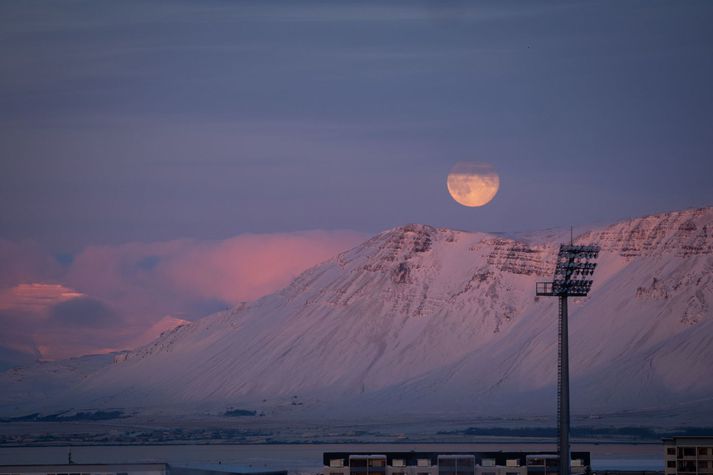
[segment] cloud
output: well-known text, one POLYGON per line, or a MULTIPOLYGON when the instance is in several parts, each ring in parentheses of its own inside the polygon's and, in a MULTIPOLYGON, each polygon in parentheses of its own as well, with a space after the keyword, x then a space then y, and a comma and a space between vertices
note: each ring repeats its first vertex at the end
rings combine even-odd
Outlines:
POLYGON ((0 270, 0 322, 6 330, 0 335, 0 347, 48 359, 63 358, 82 354, 120 350, 147 343, 162 332, 220 309, 228 308, 240 302, 256 299, 284 287, 301 272, 359 243, 366 236, 350 231, 308 231, 291 233, 245 234, 222 240, 185 240, 88 246, 62 264, 39 246, 0 241, 0 262, 7 263, 10 271, 0 270))
POLYGON ((0 362, 0 366, 4 366, 3 361, 18 361, 18 355, 24 355, 25 359, 45 356, 40 350, 35 334, 38 329, 43 329, 44 333, 50 333, 51 310, 57 306, 61 306, 75 299, 81 299, 84 295, 60 284, 40 283, 22 283, 9 288, 0 290, 0 323, 4 329, 0 336, 0 352, 7 357, 0 362))
POLYGON ((172 287, 208 299, 216 299, 234 305, 242 301, 253 300, 287 285, 295 277, 307 268, 332 257, 362 240, 362 236, 355 233, 345 232, 315 232, 287 234, 244 235, 223 241, 191 246, 183 252, 169 256, 155 266, 155 271, 172 283, 172 287))
POLYGON ((30 241, 13 241, 0 239, 0 289, 25 282, 31 282, 38 279, 45 280, 51 280, 61 275, 63 270, 61 264, 48 252, 37 243, 30 241))
MULTIPOLYGON (((0 333, 0 354, 7 356, 11 356, 10 360, 14 361, 18 359, 18 355, 24 355, 24 359, 32 359, 41 358, 42 356, 33 337, 33 330, 42 326, 43 322, 40 315, 20 310, 6 310, 0 310, 0 324, 4 330, 0 333)), ((6 366, 6 360, 0 360, 0 366, 6 366)))
POLYGON ((36 283, 21 283, 10 288, 0 290, 0 310, 22 310, 30 312, 42 312, 54 304, 63 302, 83 296, 83 294, 60 284, 36 283))
POLYGON ((50 315, 50 320, 54 325, 84 327, 105 327, 110 326, 116 322, 118 318, 115 312, 105 304, 98 300, 87 297, 80 297, 58 303, 51 308, 50 315))
POLYGON ((33 339, 39 352, 44 359, 57 359, 90 353, 101 353, 115 351, 125 348, 125 342, 133 337, 137 330, 130 325, 127 316, 118 314, 110 304, 91 297, 82 296, 57 303, 48 309, 43 323, 33 329, 33 339))
POLYGON ((51 359, 73 356, 84 353, 113 349, 112 345, 121 339, 123 332, 123 319, 106 304, 62 284, 48 283, 22 283, 9 288, 0 290, 0 323, 4 329, 0 337, 0 367, 6 367, 8 363, 38 358, 51 359))
POLYGON ((110 302, 122 313, 137 321, 152 321, 166 315, 173 315, 181 318, 194 319, 211 312, 266 295, 286 285, 302 271, 355 245, 364 238, 358 233, 343 231, 310 231, 294 233, 247 234, 216 241, 179 240, 149 243, 129 243, 116 246, 91 246, 76 255, 65 277, 65 282, 73 288, 80 289, 88 295, 110 302))

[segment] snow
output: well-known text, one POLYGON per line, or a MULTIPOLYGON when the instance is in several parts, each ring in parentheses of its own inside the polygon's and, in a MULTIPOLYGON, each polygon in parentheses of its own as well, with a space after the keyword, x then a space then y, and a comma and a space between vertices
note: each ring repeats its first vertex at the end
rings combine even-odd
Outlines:
MULTIPOLYGON (((2 412, 72 407, 221 412, 228 406, 249 408, 271 414, 293 412, 316 418, 327 415, 402 414, 550 414, 555 400, 557 323, 556 299, 534 298, 535 283, 551 277, 560 232, 531 233, 521 240, 485 233, 474 233, 409 224, 383 232, 360 245, 299 275, 285 290, 168 331, 150 343, 109 362, 74 371, 61 386, 53 378, 49 392, 47 368, 33 367, 0 374, 0 384, 11 389, 0 395, 2 412)), ((595 414, 637 410, 687 411, 695 404, 709 405, 713 398, 713 314, 710 307, 713 290, 713 207, 650 216, 592 228, 574 237, 577 244, 598 244, 602 249, 590 297, 570 301, 572 408, 574 414, 595 414)))

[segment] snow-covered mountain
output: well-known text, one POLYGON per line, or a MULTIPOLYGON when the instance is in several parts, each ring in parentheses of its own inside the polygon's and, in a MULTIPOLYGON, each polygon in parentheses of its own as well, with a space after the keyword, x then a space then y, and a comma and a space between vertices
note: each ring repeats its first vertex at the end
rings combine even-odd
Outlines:
MULTIPOLYGON (((304 410, 328 408, 355 414, 380 412, 397 413, 541 414, 551 412, 556 380, 557 300, 534 297, 535 281, 550 279, 558 246, 546 233, 518 240, 492 234, 464 232, 421 225, 408 225, 380 233, 363 244, 303 273, 282 291, 174 329, 148 345, 116 357, 111 364, 94 367, 69 381, 64 391, 53 387, 52 396, 33 394, 29 380, 39 384, 36 368, 0 374, 0 383, 11 389, 0 399, 3 412, 17 412, 19 407, 145 408, 150 407, 202 408, 237 406, 266 408, 298 402, 304 410)), ((576 243, 595 243, 602 248, 590 298, 571 300, 570 314, 573 413, 597 413, 644 409, 670 409, 684 404, 710 404, 713 398, 713 207, 649 216, 595 229, 575 237, 576 243)))

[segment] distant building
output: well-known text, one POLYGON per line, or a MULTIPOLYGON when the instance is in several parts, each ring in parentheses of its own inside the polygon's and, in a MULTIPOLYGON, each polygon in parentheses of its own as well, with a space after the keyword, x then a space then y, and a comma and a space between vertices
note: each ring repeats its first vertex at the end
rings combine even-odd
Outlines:
POLYGON ((665 475, 713 475, 713 436, 705 437, 685 436, 687 437, 675 437, 663 439, 664 445, 665 475))
MULTIPOLYGON (((497 452, 474 452, 462 453, 440 452, 410 452, 365 453, 353 452, 327 452, 323 454, 323 475, 554 475, 558 473, 559 461, 558 455, 554 453, 497 452)), ((585 474, 590 473, 590 452, 572 452, 571 456, 572 475, 585 474)))

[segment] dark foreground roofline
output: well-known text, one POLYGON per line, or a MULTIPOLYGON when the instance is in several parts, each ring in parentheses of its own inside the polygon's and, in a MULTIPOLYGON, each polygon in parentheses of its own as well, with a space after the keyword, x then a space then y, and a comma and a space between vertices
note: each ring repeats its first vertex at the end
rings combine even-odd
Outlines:
MULTIPOLYGON (((461 455, 474 456, 478 465, 484 459, 495 459, 496 465, 505 465, 508 459, 518 459, 523 466, 526 465, 527 456, 536 455, 558 455, 557 452, 551 451, 525 452, 504 452, 500 451, 494 452, 458 451, 418 452, 414 451, 400 452, 394 452, 388 451, 384 452, 374 451, 368 452, 323 452, 323 466, 329 466, 330 459, 343 459, 347 467, 350 456, 386 456, 388 465, 392 465, 393 459, 401 459, 405 460, 407 466, 412 466, 416 465, 418 459, 429 459, 432 465, 436 465, 438 456, 447 455, 461 455)), ((571 452, 571 459, 582 459, 584 466, 589 466, 591 462, 590 452, 579 451, 571 452)))

